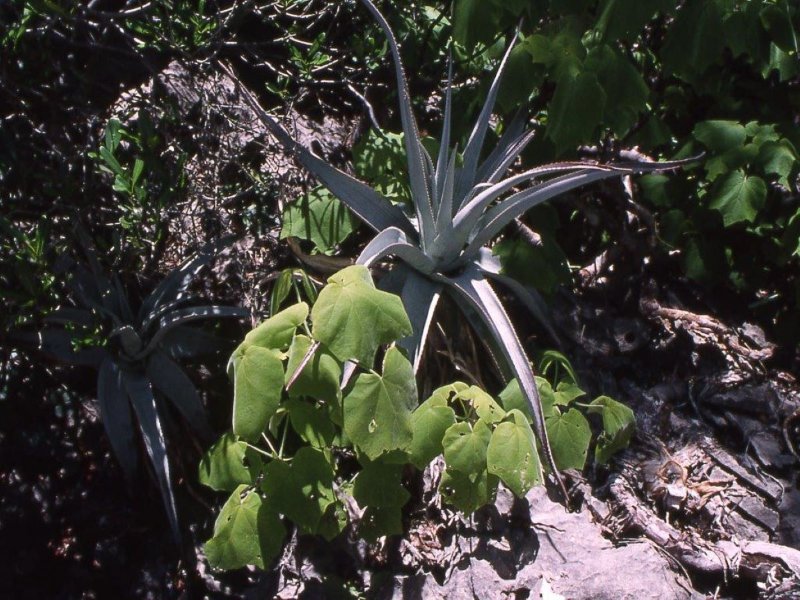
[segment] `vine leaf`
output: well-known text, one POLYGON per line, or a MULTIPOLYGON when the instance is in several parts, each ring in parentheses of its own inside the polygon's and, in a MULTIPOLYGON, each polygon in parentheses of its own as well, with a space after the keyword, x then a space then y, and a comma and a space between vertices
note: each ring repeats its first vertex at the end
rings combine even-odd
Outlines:
POLYGON ((353 265, 328 278, 328 284, 321 292, 311 312, 314 339, 321 342, 341 362, 354 360, 365 366, 371 366, 379 346, 412 334, 412 328, 399 297, 376 289, 367 268, 360 265, 353 265))
POLYGON ((489 473, 485 468, 478 473, 468 474, 449 468, 443 473, 439 489, 442 496, 445 501, 467 515, 492 501, 499 481, 497 477, 489 473))
POLYGON ((480 419, 472 427, 466 422, 458 422, 447 429, 442 441, 444 458, 449 470, 454 470, 467 474, 476 474, 486 469, 487 451, 492 435, 490 428, 486 422, 480 419))
POLYGON ((359 450, 372 460, 393 450, 409 451, 413 437, 411 411, 417 406, 417 388, 412 365, 397 348, 393 347, 386 352, 383 365, 383 374, 361 373, 356 376, 354 382, 344 398, 344 431, 359 450))
POLYGON ((339 244, 343 242, 355 228, 356 220, 348 208, 329 191, 325 187, 319 186, 297 199, 285 208, 282 218, 283 223, 280 238, 295 237, 312 242, 318 251, 323 254, 331 254, 339 244))
POLYGON ((233 361, 234 383, 233 432, 247 441, 257 441, 265 428, 270 418, 278 409, 284 384, 284 373, 282 361, 275 351, 252 345, 245 348, 243 352, 235 355, 233 361))
POLYGON ((215 523, 213 537, 205 544, 205 552, 211 566, 215 568, 229 570, 251 565, 264 569, 278 554, 282 548, 285 529, 278 515, 268 504, 264 503, 260 495, 253 490, 249 490, 245 484, 235 489, 223 507, 215 523))
MULTIPOLYGON (((539 458, 533 433, 526 416, 520 411, 515 409, 509 412, 508 419, 499 424, 492 433, 487 452, 487 462, 488 472, 499 477, 514 494, 521 498, 532 487, 541 483, 543 479, 542 467, 539 458)), ((551 439, 551 445, 558 461, 558 448, 555 441, 551 439)))
POLYGON ((399 508, 406 504, 411 495, 401 483, 403 465, 388 465, 381 462, 373 462, 365 466, 358 474, 355 479, 353 489, 353 498, 363 507, 389 508, 393 507, 399 508))
POLYGON ((259 325, 247 334, 244 341, 234 354, 252 345, 282 351, 288 348, 293 339, 296 329, 307 319, 310 310, 306 303, 300 302, 277 313, 259 325))
MULTIPOLYGON (((341 366, 331 354, 324 349, 319 347, 297 377, 288 391, 290 397, 294 398, 304 396, 333 403, 338 401, 340 394, 339 384, 341 379, 341 366)), ((305 335, 299 334, 293 338, 289 351, 289 356, 286 371, 286 382, 293 375, 311 347, 313 340, 305 335)))
POLYGON ((238 439, 232 433, 228 432, 221 437, 204 455, 199 465, 199 482, 215 490, 231 492, 242 484, 253 485, 261 470, 261 461, 257 452, 248 447, 246 443, 238 439))
POLYGON ((440 388, 427 400, 420 405, 412 414, 412 423, 413 437, 410 449, 411 462, 419 469, 424 469, 427 464, 437 456, 443 452, 442 440, 446 430, 456 422, 455 412, 448 404, 447 399, 451 391, 442 392, 451 386, 440 388))
POLYGON ((728 227, 736 223, 744 221, 753 223, 760 209, 764 207, 767 191, 766 183, 758 176, 748 176, 741 169, 729 173, 717 180, 708 194, 711 198, 710 207, 720 212, 723 218, 724 225, 728 227))
POLYGON ((635 417, 633 411, 628 407, 606 396, 599 396, 590 405, 589 412, 602 414, 603 432, 598 438, 595 450, 595 459, 598 463, 605 464, 615 452, 627 447, 635 428, 635 417))
POLYGON ((590 426, 587 420, 578 410, 572 408, 563 413, 557 410, 545 420, 551 445, 557 466, 561 469, 573 468, 580 470, 584 468, 592 435, 590 426))
POLYGON ((333 488, 334 471, 321 451, 308 447, 302 447, 295 454, 291 463, 275 460, 269 463, 264 470, 264 476, 261 487, 276 510, 290 519, 305 533, 316 534, 324 515, 332 505, 336 504, 336 497, 333 488))

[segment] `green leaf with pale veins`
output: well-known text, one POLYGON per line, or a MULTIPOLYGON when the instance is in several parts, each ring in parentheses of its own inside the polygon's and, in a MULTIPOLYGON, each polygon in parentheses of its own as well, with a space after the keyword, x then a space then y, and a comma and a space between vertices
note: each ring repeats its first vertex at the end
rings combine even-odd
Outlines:
POLYGON ((558 411, 546 419, 546 425, 548 436, 557 467, 561 469, 574 468, 580 470, 584 468, 592 435, 589 423, 583 415, 577 410, 573 408, 562 414, 558 411))
POLYGON ((635 416, 630 408, 606 396, 600 396, 591 403, 589 411, 594 413, 601 412, 604 432, 599 436, 595 450, 595 460, 602 464, 606 464, 613 454, 622 449, 627 447, 635 429, 635 416))
POLYGON ((449 392, 441 393, 446 388, 439 388, 431 397, 420 405, 412 414, 412 423, 413 437, 410 449, 411 461, 417 468, 424 469, 426 465, 443 451, 442 440, 446 430, 456 422, 455 413, 448 403, 449 392))
POLYGON ((265 429, 269 420, 278 408, 284 384, 284 373, 282 361, 275 351, 253 345, 244 349, 240 356, 235 356, 233 361, 234 381, 233 432, 247 441, 257 441, 265 429))
POLYGON ((286 531, 277 513, 253 490, 248 490, 246 485, 240 485, 232 494, 223 507, 215 523, 213 536, 205 545, 205 552, 210 565, 214 568, 229 570, 251 565, 264 569, 281 550, 286 531))
POLYGON ((320 186, 312 190, 286 206, 282 216, 283 223, 280 238, 294 237, 312 242, 319 253, 326 254, 331 254, 353 231, 357 223, 355 218, 348 208, 327 189, 320 186))
POLYGON ((554 403, 558 405, 565 406, 569 405, 571 402, 580 397, 587 394, 576 385, 577 384, 570 382, 562 381, 558 384, 554 394, 554 403))
POLYGON ((367 268, 359 265, 354 265, 336 273, 328 279, 328 284, 321 292, 311 311, 314 338, 319 341, 340 361, 355 360, 367 368, 371 367, 378 347, 411 334, 412 327, 399 297, 376 289, 367 268))
POLYGON ((232 433, 228 432, 221 437, 204 455, 199 465, 199 482, 215 490, 231 492, 242 484, 253 485, 261 471, 262 463, 258 453, 247 445, 244 441, 239 440, 232 433))
POLYGON ((749 176, 739 169, 719 178, 709 192, 710 207, 720 212, 725 226, 727 227, 739 222, 754 222, 759 211, 764 206, 767 190, 765 182, 757 176, 749 176))
POLYGON ((297 451, 290 464, 279 460, 272 461, 264 468, 264 476, 261 486, 272 506, 294 522, 304 533, 315 534, 327 510, 337 501, 333 488, 334 471, 321 451, 308 447, 302 447, 297 451))
POLYGON ((648 88, 638 69, 620 52, 606 45, 601 45, 592 50, 586 60, 586 68, 595 74, 606 96, 605 110, 602 121, 620 136, 625 135, 638 120, 640 114, 646 109, 649 92, 648 88))
POLYGON ((388 465, 381 462, 374 462, 367 465, 359 472, 354 481, 353 496, 361 507, 369 506, 382 508, 395 507, 403 507, 411 496, 401 482, 402 477, 403 465, 388 465))
POLYGON ((536 446, 536 442, 531 428, 525 415, 517 410, 513 410, 508 414, 508 419, 497 426, 492 434, 487 453, 487 464, 488 472, 499 477, 514 494, 521 497, 534 486, 539 484, 543 478, 542 469, 536 446))
MULTIPOLYGON (((319 347, 295 380, 288 392, 289 396, 293 398, 303 396, 335 403, 340 396, 341 365, 325 348, 319 347)), ((289 357, 285 373, 286 382, 291 378, 305 357, 313 342, 310 338, 299 333, 294 338, 289 349, 289 357)))
POLYGON ((397 348, 393 347, 387 351, 384 359, 382 376, 372 373, 359 373, 344 398, 344 430, 355 446, 371 460, 393 450, 409 450, 413 437, 411 411, 416 407, 418 399, 415 379, 412 365, 397 348))
POLYGON ((466 422, 460 422, 453 425, 446 430, 442 441, 444 458, 449 470, 454 470, 467 474, 476 474, 486 469, 487 451, 492 435, 492 431, 484 420, 479 420, 472 426, 466 422))
POLYGON ((286 350, 292 341, 296 330, 305 320, 310 312, 307 304, 301 302, 277 313, 263 322, 247 334, 240 348, 244 349, 249 346, 255 346, 282 351, 286 350))

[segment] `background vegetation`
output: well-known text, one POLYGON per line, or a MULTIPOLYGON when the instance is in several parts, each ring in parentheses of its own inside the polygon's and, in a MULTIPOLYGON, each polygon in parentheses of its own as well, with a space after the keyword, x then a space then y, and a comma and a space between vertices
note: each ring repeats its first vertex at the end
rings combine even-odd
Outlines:
MULTIPOLYGON (((153 88, 146 101, 120 102, 123 92, 140 86, 176 60, 198 74, 218 73, 220 62, 230 66, 267 107, 361 123, 353 152, 336 158, 376 188, 401 200, 409 194, 393 75, 384 38, 358 2, 198 0, 121 1, 15 0, 0 5, 0 292, 4 309, 0 318, 0 454, 15 457, 13 465, 0 468, 2 537, 29 539, 14 579, 46 594, 55 582, 38 580, 33 565, 42 559, 73 578, 74 589, 174 589, 193 581, 190 567, 180 576, 152 560, 149 575, 114 572, 112 565, 128 552, 146 563, 142 530, 164 518, 156 485, 132 504, 94 405, 96 376, 90 367, 65 367, 37 338, 56 308, 75 307, 82 301, 74 283, 87 266, 87 248, 98 257, 93 277, 117 276, 116 290, 135 310, 166 276, 207 243, 229 234, 266 246, 281 235, 301 239, 306 254, 354 254, 363 239, 359 226, 323 191, 289 198, 251 156, 224 166, 208 197, 198 197, 191 160, 217 151, 207 116, 200 110, 184 118, 174 101, 153 88), (334 216, 312 231, 305 224, 309 213, 334 216)), ((758 323, 779 346, 777 364, 796 369, 800 336, 800 208, 798 204, 800 73, 800 7, 788 0, 456 0, 444 2, 383 2, 379 5, 399 38, 422 134, 438 139, 448 53, 454 57, 454 140, 465 141, 507 42, 519 26, 519 39, 498 97, 498 137, 519 107, 527 107, 538 135, 522 156, 523 167, 556 160, 680 159, 705 152, 705 160, 676 174, 638 176, 630 185, 604 184, 553 205, 535 209, 510 228, 494 247, 507 272, 556 303, 581 268, 605 255, 617 273, 635 280, 655 273, 698 307, 722 318, 758 323)), ((181 299, 254 308, 253 322, 268 315, 267 302, 244 302, 253 292, 247 277, 269 277, 276 267, 288 266, 286 247, 273 244, 269 260, 221 259, 223 266, 198 279, 181 299)), ((200 522, 207 524, 198 539, 209 537, 208 510, 193 499, 202 443, 170 441, 174 478, 184 481, 174 493, 185 517, 184 536, 200 522)), ((189 357, 189 370, 218 433, 230 423, 230 396, 219 352, 203 358, 189 357)), ((69 327, 69 352, 117 351, 119 325, 111 317, 69 327)), ((197 331, 223 339, 222 350, 232 350, 243 330, 228 322, 197 331)), ((166 438, 195 439, 179 418, 166 438)))

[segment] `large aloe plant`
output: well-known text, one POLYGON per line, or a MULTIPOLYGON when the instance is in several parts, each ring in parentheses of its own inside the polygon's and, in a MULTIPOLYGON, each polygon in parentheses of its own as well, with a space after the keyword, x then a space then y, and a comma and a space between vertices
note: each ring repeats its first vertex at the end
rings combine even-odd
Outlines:
POLYGON ((178 360, 195 357, 219 348, 221 339, 190 326, 193 321, 224 317, 243 318, 250 314, 243 308, 216 306, 186 306, 190 298, 187 289, 193 278, 213 257, 214 248, 208 247, 171 272, 142 303, 138 311, 134 311, 118 278, 105 276, 93 252, 87 248, 87 264, 78 266, 67 285, 75 305, 57 309, 46 318, 48 325, 38 336, 41 350, 59 360, 98 369, 97 394, 100 416, 114 453, 129 480, 133 481, 138 469, 137 425, 174 534, 178 539, 179 531, 163 423, 170 416, 163 401, 169 401, 199 436, 210 440, 212 433, 201 398, 191 380, 178 364, 178 360))
POLYGON ((279 123, 262 109, 251 93, 242 88, 244 98, 268 129, 298 160, 377 234, 364 249, 356 262, 367 266, 391 254, 401 261, 392 274, 413 326, 413 334, 401 342, 418 368, 427 333, 442 292, 450 294, 477 326, 489 331, 511 371, 518 380, 533 416, 533 425, 549 467, 566 497, 566 492, 552 455, 532 368, 514 328, 489 280, 494 281, 514 292, 539 319, 546 321, 543 305, 536 293, 500 273, 499 262, 486 247, 509 223, 533 207, 566 192, 591 183, 629 173, 673 169, 687 162, 597 164, 585 162, 562 162, 543 165, 509 177, 505 175, 534 136, 532 131, 525 131, 526 113, 522 110, 514 117, 494 149, 481 161, 481 155, 505 64, 513 47, 512 41, 503 57, 482 110, 463 149, 461 165, 457 165, 458 149, 451 149, 451 65, 446 93, 442 139, 435 163, 421 142, 398 46, 387 21, 370 0, 361 0, 385 33, 394 62, 414 215, 407 213, 373 189, 323 161, 293 139, 279 123), (517 192, 513 189, 530 184, 517 192))

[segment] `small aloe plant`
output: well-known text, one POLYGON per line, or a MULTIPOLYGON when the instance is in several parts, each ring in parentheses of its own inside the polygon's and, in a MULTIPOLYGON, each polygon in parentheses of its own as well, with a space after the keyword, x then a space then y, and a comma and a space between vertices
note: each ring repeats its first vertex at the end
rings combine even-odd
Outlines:
POLYGON ((129 481, 133 481, 139 464, 136 435, 137 423, 175 538, 179 538, 177 513, 173 494, 163 420, 170 417, 162 401, 167 400, 173 405, 197 435, 210 440, 212 433, 200 395, 177 361, 209 353, 220 347, 220 339, 189 325, 195 321, 220 317, 246 318, 250 312, 242 308, 218 306, 186 306, 190 298, 188 287, 194 277, 213 257, 214 249, 208 247, 171 272, 142 303, 138 311, 134 311, 118 278, 105 276, 93 251, 87 247, 88 265, 79 265, 67 286, 75 305, 57 309, 46 318, 48 325, 38 336, 41 351, 67 363, 93 367, 98 370, 97 395, 100 416, 114 453, 129 481))
POLYGON ((675 169, 689 161, 652 163, 638 162, 603 164, 584 162, 561 162, 544 165, 510 176, 505 175, 533 138, 533 131, 525 131, 526 113, 522 110, 514 117, 494 149, 481 161, 481 154, 504 69, 513 46, 513 41, 503 57, 483 107, 464 148, 461 165, 457 165, 458 148, 451 149, 452 63, 449 70, 440 150, 435 162, 422 144, 396 39, 388 24, 371 0, 361 0, 385 33, 394 62, 414 215, 409 214, 373 189, 323 161, 293 139, 275 119, 268 115, 246 89, 241 89, 245 99, 273 135, 336 196, 378 234, 362 250, 357 263, 368 266, 391 254, 401 261, 392 274, 413 326, 413 334, 400 342, 418 368, 428 330, 442 292, 451 295, 475 326, 488 330, 517 380, 534 417, 533 426, 548 464, 566 499, 566 492, 551 451, 540 400, 530 362, 510 320, 490 281, 495 281, 517 295, 538 319, 546 322, 544 306, 539 295, 500 273, 500 263, 487 246, 508 224, 528 210, 559 195, 594 182, 631 173, 675 169), (531 183, 517 192, 513 189, 531 183))

